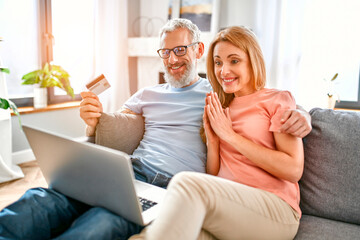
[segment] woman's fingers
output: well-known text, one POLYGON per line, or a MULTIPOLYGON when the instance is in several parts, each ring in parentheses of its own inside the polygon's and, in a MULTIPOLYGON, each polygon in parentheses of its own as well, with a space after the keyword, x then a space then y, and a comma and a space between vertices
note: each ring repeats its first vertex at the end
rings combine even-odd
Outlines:
POLYGON ((213 92, 213 97, 214 105, 219 112, 222 111, 223 111, 223 109, 217 94, 216 91, 214 94, 213 92))

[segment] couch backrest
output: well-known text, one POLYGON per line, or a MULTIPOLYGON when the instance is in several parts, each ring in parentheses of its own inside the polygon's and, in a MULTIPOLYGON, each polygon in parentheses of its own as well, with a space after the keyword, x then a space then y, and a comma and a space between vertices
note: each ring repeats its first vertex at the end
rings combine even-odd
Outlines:
POLYGON ((328 109, 323 109, 315 108, 310 111, 312 118, 312 122, 313 130, 304 140, 305 162, 304 173, 299 183, 300 187, 301 197, 300 206, 304 214, 312 215, 331 219, 360 224, 360 122, 360 112, 335 111, 328 109))
POLYGON ((144 118, 140 115, 129 114, 125 114, 118 112, 108 114, 110 113, 103 113, 99 120, 99 122, 96 129, 95 142, 97 144, 115 149, 131 154, 136 148, 143 137, 144 131, 144 118))

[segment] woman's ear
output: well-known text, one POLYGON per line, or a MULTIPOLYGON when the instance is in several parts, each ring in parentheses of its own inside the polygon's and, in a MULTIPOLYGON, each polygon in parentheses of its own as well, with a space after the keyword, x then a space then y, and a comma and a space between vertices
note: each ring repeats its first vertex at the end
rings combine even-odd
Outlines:
POLYGON ((203 56, 205 49, 204 51, 205 47, 204 49, 204 44, 203 42, 199 42, 197 45, 198 45, 197 53, 196 54, 196 58, 199 59, 203 56))

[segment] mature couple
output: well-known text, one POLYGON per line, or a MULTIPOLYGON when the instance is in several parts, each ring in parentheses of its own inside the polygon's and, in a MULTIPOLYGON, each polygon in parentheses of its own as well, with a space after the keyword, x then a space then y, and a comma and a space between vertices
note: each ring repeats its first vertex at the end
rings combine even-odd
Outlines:
MULTIPOLYGON (((299 207, 299 189, 297 183, 301 176, 303 167, 303 152, 301 138, 311 130, 308 113, 296 109, 295 101, 289 92, 265 88, 265 66, 261 50, 253 33, 244 27, 231 27, 220 32, 210 46, 207 58, 207 74, 209 81, 199 78, 196 69, 197 61, 204 53, 204 46, 200 39, 200 30, 186 19, 172 19, 161 29, 159 55, 163 60, 167 84, 141 89, 124 104, 123 113, 141 114, 145 119, 145 134, 140 144, 131 157, 136 178, 165 188, 173 175, 178 174, 171 180, 162 210, 158 218, 132 239, 289 239, 295 237, 301 214, 299 207), (201 128, 206 145, 202 142, 199 132, 201 128)), ((36 188, 27 191, 23 197, 0 212, 0 239, 127 239, 143 228, 103 208, 89 206, 50 189, 36 188)), ((97 96, 89 92, 83 92, 80 115, 87 125, 89 134, 94 134, 103 108, 97 96)))

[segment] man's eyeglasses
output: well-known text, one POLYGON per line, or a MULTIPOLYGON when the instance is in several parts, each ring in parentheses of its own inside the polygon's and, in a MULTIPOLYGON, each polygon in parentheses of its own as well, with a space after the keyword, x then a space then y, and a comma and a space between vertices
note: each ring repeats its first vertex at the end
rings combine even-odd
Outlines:
POLYGON ((191 44, 186 46, 178 46, 174 48, 170 49, 165 49, 167 48, 157 50, 158 53, 161 58, 166 59, 170 57, 170 54, 172 50, 176 56, 181 57, 179 56, 184 56, 187 52, 187 48, 199 43, 200 42, 195 42, 191 44))

